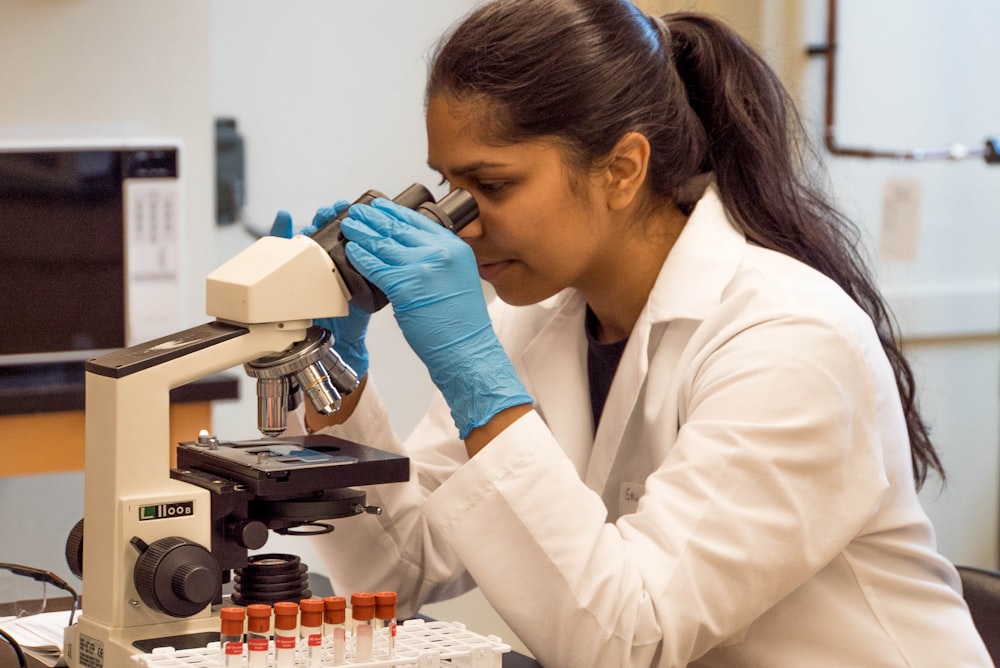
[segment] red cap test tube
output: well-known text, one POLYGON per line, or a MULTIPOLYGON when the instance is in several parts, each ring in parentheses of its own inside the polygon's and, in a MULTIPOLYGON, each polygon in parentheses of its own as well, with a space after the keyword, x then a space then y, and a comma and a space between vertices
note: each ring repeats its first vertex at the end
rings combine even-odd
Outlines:
POLYGON ((332 665, 343 665, 346 660, 346 598, 339 596, 328 596, 323 599, 324 607, 324 633, 327 643, 331 645, 333 650, 332 665))
POLYGON ((220 647, 222 658, 222 665, 226 668, 241 668, 243 659, 244 649, 243 642, 245 611, 242 607, 223 607, 220 612, 221 625, 220 636, 220 647))
POLYGON ((352 616, 354 623, 355 651, 355 661, 360 662, 370 661, 372 657, 374 628, 373 621, 375 614, 375 597, 373 593, 362 592, 352 594, 351 598, 352 616))
POLYGON ((275 647, 276 668, 294 668, 295 651, 297 643, 297 629, 299 613, 299 605, 294 602, 275 602, 274 607, 275 647))
POLYGON ((320 668, 323 634, 324 602, 320 599, 302 599, 299 603, 301 613, 299 621, 299 634, 308 649, 308 668, 320 668))
POLYGON ((252 604, 247 607, 247 642, 248 668, 267 668, 272 609, 269 604, 252 604))

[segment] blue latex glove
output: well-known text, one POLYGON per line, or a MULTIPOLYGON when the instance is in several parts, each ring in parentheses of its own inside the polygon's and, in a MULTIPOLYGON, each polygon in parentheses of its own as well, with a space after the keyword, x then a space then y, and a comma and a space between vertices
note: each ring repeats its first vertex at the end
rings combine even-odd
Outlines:
POLYGON ((445 397, 461 437, 465 439, 473 428, 483 425, 503 409, 532 402, 495 334, 486 308, 474 255, 470 247, 456 235, 423 215, 385 199, 377 199, 370 205, 353 205, 349 217, 341 221, 341 230, 349 241, 346 248, 348 258, 358 271, 384 292, 392 304, 395 317, 407 341, 426 366, 433 381, 445 397))
MULTIPOLYGON (((349 303, 349 315, 340 317, 315 319, 314 324, 330 331, 333 337, 333 348, 347 365, 351 367, 360 379, 367 374, 369 367, 369 359, 365 339, 367 327, 370 319, 369 314, 349 303)), ((310 235, 333 219, 349 206, 349 202, 342 200, 329 207, 319 209, 315 215, 311 224, 298 233, 310 235)), ((289 238, 293 236, 293 223, 291 214, 283 210, 277 213, 270 232, 271 236, 289 238)))

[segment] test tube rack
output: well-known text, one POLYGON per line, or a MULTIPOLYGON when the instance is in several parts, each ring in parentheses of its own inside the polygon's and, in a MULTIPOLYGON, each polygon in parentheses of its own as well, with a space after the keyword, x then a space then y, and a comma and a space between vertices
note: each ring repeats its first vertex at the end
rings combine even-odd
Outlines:
MULTIPOLYGON (((512 651, 510 645, 502 643, 497 636, 484 636, 468 631, 463 623, 414 620, 408 620, 397 626, 394 658, 388 658, 388 630, 376 629, 374 640, 373 657, 371 661, 358 662, 354 660, 353 639, 348 637, 346 666, 350 668, 502 668, 502 654, 512 651)), ((218 668, 221 664, 219 643, 214 642, 203 648, 176 650, 169 647, 156 649, 149 653, 132 655, 133 664, 146 668, 218 668)), ((296 650, 294 668, 306 668, 308 664, 307 648, 303 645, 296 650)), ((321 661, 323 668, 332 667, 332 649, 324 646, 321 661)))

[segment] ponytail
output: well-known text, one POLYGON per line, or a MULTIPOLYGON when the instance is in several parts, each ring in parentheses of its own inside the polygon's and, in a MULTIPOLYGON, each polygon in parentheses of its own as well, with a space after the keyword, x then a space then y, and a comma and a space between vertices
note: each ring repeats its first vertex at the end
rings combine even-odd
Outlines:
POLYGON ((750 242, 802 261, 834 280, 870 317, 893 370, 904 411, 911 448, 913 474, 919 489, 932 469, 944 480, 944 471, 917 406, 914 375, 901 349, 896 324, 866 265, 858 228, 830 205, 819 190, 806 180, 804 131, 789 96, 772 70, 742 38, 718 21, 702 15, 683 13, 664 15, 673 62, 687 90, 689 104, 699 118, 708 138, 707 166, 714 173, 725 207, 750 242))

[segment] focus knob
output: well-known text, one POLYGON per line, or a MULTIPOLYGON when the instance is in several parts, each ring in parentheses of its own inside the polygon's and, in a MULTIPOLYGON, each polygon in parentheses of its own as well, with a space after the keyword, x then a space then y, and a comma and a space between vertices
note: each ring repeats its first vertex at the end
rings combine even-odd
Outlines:
POLYGON ((203 565, 193 564, 182 564, 174 573, 171 578, 171 588, 174 594, 181 600, 193 603, 206 600, 210 602, 214 598, 220 577, 216 570, 207 568, 203 565))
POLYGON ((84 521, 82 518, 74 526, 69 533, 65 547, 65 556, 67 564, 71 573, 82 580, 83 566, 83 543, 84 521))
POLYGON ((230 533, 238 544, 242 547, 253 550, 259 549, 266 544, 268 537, 268 528, 266 524, 258 520, 245 519, 236 523, 230 528, 230 533))
POLYGON ((136 536, 131 542, 140 552, 133 574, 134 585, 142 601, 151 608, 175 617, 186 617, 196 613, 212 602, 221 591, 221 569, 209 550, 184 538, 173 536, 157 540, 148 545, 136 536))

